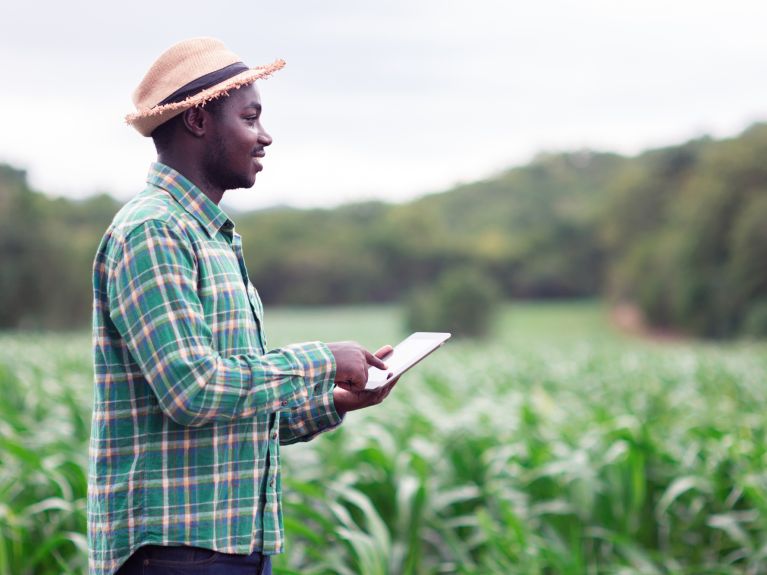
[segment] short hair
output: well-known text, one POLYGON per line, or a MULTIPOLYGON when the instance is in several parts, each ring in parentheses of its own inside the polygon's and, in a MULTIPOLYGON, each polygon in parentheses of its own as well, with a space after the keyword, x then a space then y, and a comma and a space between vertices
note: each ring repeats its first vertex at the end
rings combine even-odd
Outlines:
POLYGON ((228 98, 228 95, 221 95, 208 101, 201 106, 204 109, 214 116, 218 116, 228 98))
MULTIPOLYGON (((151 134, 156 149, 158 153, 169 148, 172 143, 177 129, 181 126, 183 113, 182 112, 157 127, 151 134)), ((218 117, 227 99, 227 96, 221 96, 211 100, 200 106, 214 117, 218 117)))

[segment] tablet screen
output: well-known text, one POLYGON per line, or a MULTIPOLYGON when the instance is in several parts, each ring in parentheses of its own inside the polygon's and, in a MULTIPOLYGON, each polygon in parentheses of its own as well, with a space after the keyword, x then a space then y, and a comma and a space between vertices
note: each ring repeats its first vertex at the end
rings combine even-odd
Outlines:
POLYGON ((383 359, 389 369, 383 370, 373 367, 369 367, 367 389, 374 389, 385 384, 389 378, 397 377, 409 369, 444 343, 451 335, 450 333, 430 332, 417 332, 412 334, 396 346, 391 354, 383 359))

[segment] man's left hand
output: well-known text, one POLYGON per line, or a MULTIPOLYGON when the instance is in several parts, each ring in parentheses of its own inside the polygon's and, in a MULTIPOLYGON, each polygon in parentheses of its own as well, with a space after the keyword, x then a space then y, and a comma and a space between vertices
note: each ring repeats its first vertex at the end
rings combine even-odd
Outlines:
MULTIPOLYGON (((350 390, 336 386, 333 391, 335 407, 338 414, 343 417, 346 412, 364 408, 379 404, 386 398, 399 379, 399 377, 389 381, 384 385, 375 389, 350 390)), ((375 352, 375 356, 382 359, 389 355, 393 350, 392 346, 386 345, 375 352)))

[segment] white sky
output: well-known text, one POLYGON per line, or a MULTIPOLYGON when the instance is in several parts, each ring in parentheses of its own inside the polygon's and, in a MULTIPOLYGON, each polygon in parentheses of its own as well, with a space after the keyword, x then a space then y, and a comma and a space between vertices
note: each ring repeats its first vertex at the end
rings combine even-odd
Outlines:
POLYGON ((154 148, 121 120, 132 108, 130 95, 153 60, 173 42, 206 34, 220 38, 250 66, 285 58, 287 68, 259 84, 264 104, 263 123, 274 139, 255 188, 228 192, 223 204, 243 209, 279 204, 315 206, 369 198, 401 200, 483 177, 509 166, 526 162, 538 151, 587 147, 633 153, 647 147, 676 143, 703 134, 734 135, 752 122, 767 119, 767 3, 763 0, 526 0, 378 0, 167 2, 136 0, 130 3, 68 1, 64 2, 11 2, 0 13, 0 160, 28 169, 33 186, 50 193, 79 197, 106 190, 124 200, 141 189, 154 148))

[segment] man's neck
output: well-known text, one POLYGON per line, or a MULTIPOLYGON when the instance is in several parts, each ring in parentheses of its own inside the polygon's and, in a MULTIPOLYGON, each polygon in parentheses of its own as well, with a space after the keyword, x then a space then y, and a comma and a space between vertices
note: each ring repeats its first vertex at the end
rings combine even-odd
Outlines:
POLYGON ((190 162, 170 154, 165 153, 163 154, 158 154, 157 161, 177 171, 193 183, 197 187, 212 201, 217 205, 220 203, 225 191, 219 187, 212 184, 200 168, 200 162, 190 162))

